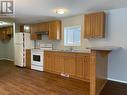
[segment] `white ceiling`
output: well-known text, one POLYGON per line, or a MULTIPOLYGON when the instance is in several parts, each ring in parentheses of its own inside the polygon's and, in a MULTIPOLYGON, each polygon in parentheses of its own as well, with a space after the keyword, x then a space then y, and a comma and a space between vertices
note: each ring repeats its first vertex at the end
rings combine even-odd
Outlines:
POLYGON ((98 11, 110 9, 117 8, 126 7, 127 5, 127 0, 15 0, 15 19, 17 22, 24 23, 29 23, 45 21, 59 18, 64 17, 72 16, 85 13, 85 12, 94 11, 98 11), (64 15, 62 15, 56 14, 54 10, 60 8, 64 8, 66 11, 64 15))

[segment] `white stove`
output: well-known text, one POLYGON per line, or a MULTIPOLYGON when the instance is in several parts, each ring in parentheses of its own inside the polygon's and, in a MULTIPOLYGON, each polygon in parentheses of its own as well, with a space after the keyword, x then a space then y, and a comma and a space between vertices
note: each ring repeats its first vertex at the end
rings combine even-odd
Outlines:
POLYGON ((43 71, 44 55, 44 50, 52 50, 52 44, 40 44, 40 48, 38 49, 32 49, 31 52, 31 69, 38 70, 39 71, 43 71))

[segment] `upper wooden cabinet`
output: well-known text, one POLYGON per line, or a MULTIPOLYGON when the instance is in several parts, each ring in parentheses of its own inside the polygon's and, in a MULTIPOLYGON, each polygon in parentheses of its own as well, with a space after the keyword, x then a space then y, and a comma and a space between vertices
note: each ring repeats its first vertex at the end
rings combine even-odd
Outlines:
POLYGON ((39 29, 38 24, 32 24, 30 27, 31 36, 31 40, 41 40, 41 35, 36 33, 37 31, 38 33, 39 29))
POLYGON ((24 25, 21 25, 19 26, 20 30, 19 28, 20 32, 24 32, 24 25))
POLYGON ((6 27, 0 28, 0 40, 4 41, 5 40, 10 40, 13 34, 13 27, 11 26, 6 27))
POLYGON ((34 40, 42 40, 40 38, 41 32, 48 32, 49 39, 52 40, 60 40, 61 36, 61 22, 59 21, 52 21, 48 22, 45 22, 36 24, 32 24, 30 27, 31 33, 31 39, 34 40))
POLYGON ((97 12, 99 13, 95 13, 87 14, 85 16, 85 26, 84 37, 87 38, 103 38, 105 33, 105 13, 103 12, 97 12))
POLYGON ((39 23, 38 26, 40 32, 42 32, 45 31, 43 32, 49 31, 49 26, 48 22, 42 22, 44 23, 39 23))
POLYGON ((43 23, 32 24, 31 27, 31 32, 33 33, 42 32, 49 31, 49 26, 47 22, 45 22, 43 23))
POLYGON ((52 40, 60 40, 61 38, 61 21, 52 21, 50 22, 49 23, 49 39, 52 40))
POLYGON ((12 36, 13 32, 13 27, 11 26, 7 27, 6 28, 6 34, 12 36))
POLYGON ((31 40, 41 40, 42 38, 43 37, 39 34, 36 34, 32 33, 31 36, 31 40))
POLYGON ((30 25, 30 32, 33 33, 39 32, 39 29, 38 25, 40 24, 34 24, 30 25))

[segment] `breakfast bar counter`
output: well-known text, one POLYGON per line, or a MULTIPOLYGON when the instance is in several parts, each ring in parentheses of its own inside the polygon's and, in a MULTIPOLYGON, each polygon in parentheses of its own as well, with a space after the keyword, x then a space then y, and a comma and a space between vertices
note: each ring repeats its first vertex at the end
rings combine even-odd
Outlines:
POLYGON ((78 52, 74 51, 72 52, 68 51, 52 50, 45 50, 44 53, 44 71, 64 76, 64 77, 68 77, 77 79, 82 80, 89 83, 90 85, 90 95, 99 95, 101 91, 105 85, 107 81, 107 75, 108 57, 109 53, 111 52, 113 48, 102 50, 102 49, 100 50, 96 48, 91 48, 90 52, 78 52))

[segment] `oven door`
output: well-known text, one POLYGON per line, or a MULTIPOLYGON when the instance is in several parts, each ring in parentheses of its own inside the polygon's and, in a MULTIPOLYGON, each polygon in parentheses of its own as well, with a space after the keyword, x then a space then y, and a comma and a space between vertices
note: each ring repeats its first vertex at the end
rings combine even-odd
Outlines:
POLYGON ((31 59, 32 65, 39 66, 43 66, 43 54, 42 54, 38 52, 33 52, 31 56, 31 59))

